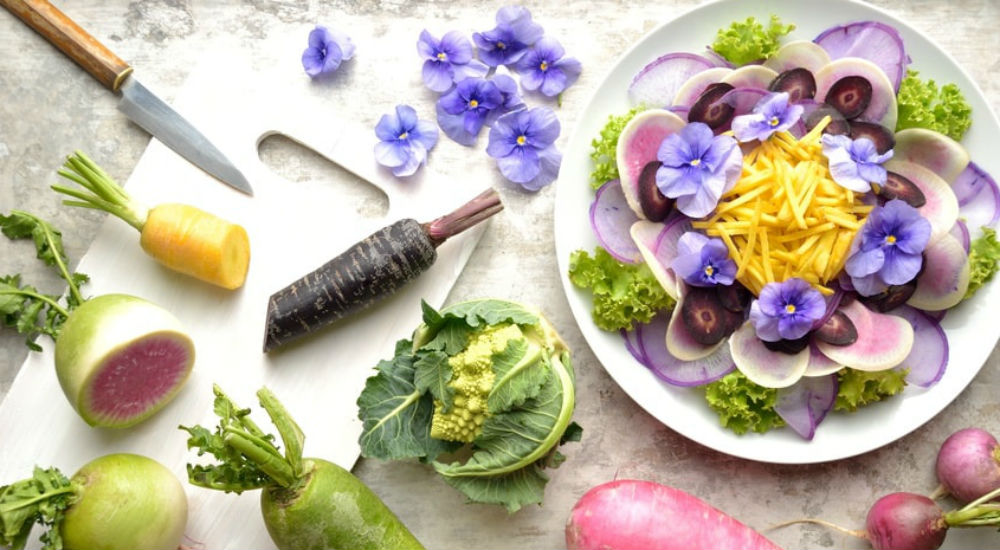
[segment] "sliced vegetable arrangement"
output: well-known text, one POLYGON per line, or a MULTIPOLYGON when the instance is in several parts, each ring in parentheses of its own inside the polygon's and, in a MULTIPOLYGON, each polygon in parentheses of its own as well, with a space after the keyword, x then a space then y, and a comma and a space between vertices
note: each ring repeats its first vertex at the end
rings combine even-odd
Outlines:
POLYGON ((950 351, 940 319, 997 272, 1000 253, 992 228, 1000 219, 1000 190, 993 178, 974 163, 960 141, 971 122, 971 109, 956 86, 921 80, 912 69, 901 35, 888 24, 872 21, 851 22, 822 31, 814 40, 781 40, 795 29, 774 16, 766 26, 751 18, 720 31, 709 52, 663 54, 638 72, 626 90, 634 109, 611 117, 593 144, 591 185, 597 189, 589 217, 600 248, 571 254, 569 281, 593 292, 593 322, 604 330, 619 330, 632 356, 671 386, 699 386, 723 425, 738 433, 787 426, 808 440, 831 410, 849 410, 899 393, 907 385, 931 387, 945 375, 950 351))
POLYGON ((239 408, 215 385, 214 411, 221 421, 214 431, 198 426, 180 428, 189 432, 188 447, 198 449, 198 455, 210 454, 220 463, 211 465, 188 465, 189 482, 200 487, 238 493, 261 488, 261 509, 267 530, 276 545, 283 549, 420 549, 424 548, 376 494, 348 471, 330 462, 316 458, 303 458, 304 434, 285 408, 266 387, 256 392, 261 405, 278 431, 285 449, 283 454, 274 442, 274 436, 263 431, 249 417, 250 409, 239 408))
POLYGON ((69 271, 60 232, 45 221, 30 213, 14 210, 7 216, 0 215, 0 230, 11 239, 33 238, 39 259, 56 268, 69 287, 65 297, 44 294, 29 285, 22 285, 19 275, 0 277, 0 313, 3 323, 27 335, 29 348, 42 349, 30 340, 42 332, 55 340, 55 368, 63 392, 77 413, 90 425, 115 428, 132 426, 157 412, 174 397, 186 381, 194 363, 194 345, 178 318, 162 308, 138 297, 120 294, 108 294, 85 299, 79 287, 89 279, 86 275, 69 271))
POLYGON ((412 339, 397 342, 394 359, 380 362, 358 400, 359 416, 365 425, 360 441, 363 456, 388 460, 415 458, 430 463, 446 482, 466 495, 470 501, 504 505, 511 513, 528 504, 541 503, 548 477, 543 469, 557 467, 564 459, 557 449, 562 442, 579 440, 582 431, 571 419, 575 404, 575 380, 568 349, 542 314, 526 306, 502 300, 485 299, 459 303, 439 311, 423 304, 424 322, 414 331, 412 339))

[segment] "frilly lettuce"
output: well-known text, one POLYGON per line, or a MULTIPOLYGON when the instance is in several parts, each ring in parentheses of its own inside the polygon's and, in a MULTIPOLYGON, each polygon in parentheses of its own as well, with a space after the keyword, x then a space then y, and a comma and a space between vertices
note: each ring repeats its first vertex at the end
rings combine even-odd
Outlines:
POLYGON ((766 28, 753 17, 749 17, 743 22, 735 21, 728 28, 720 29, 717 34, 711 49, 735 65, 739 66, 749 63, 766 59, 775 53, 780 48, 780 38, 796 28, 793 24, 783 25, 778 16, 772 15, 769 23, 766 28))
POLYGON ((627 123, 637 114, 642 111, 643 107, 636 107, 622 115, 610 115, 598 138, 594 138, 591 143, 591 151, 590 156, 594 164, 594 168, 591 174, 590 184, 593 189, 597 189, 608 181, 620 178, 616 158, 617 144, 620 136, 627 123))
POLYGON ((970 279, 968 289, 965 295, 966 299, 972 296, 983 284, 991 279, 1000 267, 1000 243, 996 238, 996 231, 987 227, 982 227, 983 235, 971 242, 969 255, 970 267, 970 279))
POLYGON ((785 426, 785 421, 773 410, 777 397, 777 390, 760 386, 750 381, 740 371, 735 371, 722 378, 705 386, 705 396, 709 405, 719 416, 721 425, 741 435, 749 431, 764 433, 771 429, 785 426))
POLYGON ((883 399, 901 392, 906 385, 905 378, 909 370, 890 369, 872 372, 846 368, 838 372, 839 388, 833 410, 854 412, 860 407, 883 399))
POLYGON ((611 331, 631 328, 634 321, 648 323, 657 312, 673 308, 675 301, 665 292, 646 264, 633 265, 620 263, 602 248, 597 247, 592 258, 586 251, 580 250, 573 252, 570 259, 569 278, 575 286, 590 289, 593 295, 593 305, 592 316, 595 323, 601 329, 611 331))
POLYGON ((898 94, 898 118, 896 130, 918 127, 933 130, 947 135, 958 142, 971 125, 971 108, 956 84, 947 84, 939 89, 934 80, 922 81, 918 76, 918 71, 908 70, 901 83, 898 94))

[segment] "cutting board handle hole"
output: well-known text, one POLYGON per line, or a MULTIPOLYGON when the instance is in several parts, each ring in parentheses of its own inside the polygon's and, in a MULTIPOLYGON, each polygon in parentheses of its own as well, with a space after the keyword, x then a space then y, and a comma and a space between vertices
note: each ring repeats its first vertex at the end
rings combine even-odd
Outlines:
POLYGON ((387 215, 389 207, 389 198, 382 189, 358 177, 309 147, 281 133, 272 133, 262 137, 258 142, 258 155, 262 163, 270 170, 288 181, 308 187, 327 187, 334 186, 342 197, 342 204, 353 204, 360 216, 367 218, 381 218, 387 215))

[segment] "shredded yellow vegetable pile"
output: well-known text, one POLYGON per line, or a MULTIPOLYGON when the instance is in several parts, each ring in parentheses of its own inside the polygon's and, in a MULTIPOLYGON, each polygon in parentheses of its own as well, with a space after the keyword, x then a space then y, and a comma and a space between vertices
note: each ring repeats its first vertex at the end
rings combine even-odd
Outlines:
POLYGON ((799 277, 809 282, 820 292, 828 295, 834 292, 825 285, 843 269, 852 240, 873 207, 863 204, 853 192, 836 184, 831 177, 827 160, 823 154, 820 139, 822 131, 829 122, 829 116, 799 140, 787 132, 777 132, 744 157, 742 175, 733 188, 723 195, 714 214, 707 220, 692 223, 694 227, 723 240, 738 268, 736 279, 757 296, 765 284, 799 277))

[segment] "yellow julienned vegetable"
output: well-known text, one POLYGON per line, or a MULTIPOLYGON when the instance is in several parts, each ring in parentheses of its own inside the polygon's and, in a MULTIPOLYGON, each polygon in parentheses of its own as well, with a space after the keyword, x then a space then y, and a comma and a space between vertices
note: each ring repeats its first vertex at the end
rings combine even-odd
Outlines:
POLYGON ((104 210, 120 218, 140 231, 140 244, 145 252, 169 268, 226 289, 236 289, 243 285, 249 267, 250 249, 248 234, 244 228, 191 205, 168 203, 147 210, 138 205, 108 174, 82 153, 77 152, 68 158, 60 175, 84 187, 86 191, 55 185, 51 186, 54 190, 80 200, 63 201, 68 205, 104 210))

